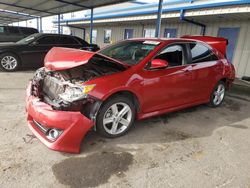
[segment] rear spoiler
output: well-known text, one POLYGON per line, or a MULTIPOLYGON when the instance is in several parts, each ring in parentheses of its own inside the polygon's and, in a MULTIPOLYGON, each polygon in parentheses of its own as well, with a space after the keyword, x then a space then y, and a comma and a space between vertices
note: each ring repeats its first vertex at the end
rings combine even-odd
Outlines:
POLYGON ((226 57, 226 48, 228 44, 228 40, 224 38, 220 37, 203 36, 190 36, 186 35, 181 37, 181 38, 190 39, 192 39, 202 41, 208 44, 212 47, 219 51, 220 52, 226 57))

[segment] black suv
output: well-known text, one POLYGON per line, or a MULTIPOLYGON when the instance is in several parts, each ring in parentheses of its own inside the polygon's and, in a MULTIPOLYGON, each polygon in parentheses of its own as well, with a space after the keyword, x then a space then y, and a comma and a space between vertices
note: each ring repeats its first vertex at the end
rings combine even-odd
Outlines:
POLYGON ((38 33, 38 30, 34 28, 23 27, 7 26, 0 26, 0 42, 15 42, 28 36, 35 33, 38 33))
POLYGON ((38 34, 33 34, 15 43, 10 43, 0 44, 0 69, 4 71, 14 71, 21 67, 38 67, 43 66, 43 61, 45 56, 49 50, 53 47, 62 47, 73 48, 91 51, 95 51, 99 50, 99 46, 95 44, 90 44, 78 37, 68 35, 54 34, 48 34, 36 33, 38 34))

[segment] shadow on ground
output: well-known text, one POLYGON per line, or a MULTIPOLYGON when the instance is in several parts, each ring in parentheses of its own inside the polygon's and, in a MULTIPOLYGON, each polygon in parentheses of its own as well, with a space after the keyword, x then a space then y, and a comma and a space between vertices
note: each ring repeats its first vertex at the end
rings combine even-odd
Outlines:
POLYGON ((109 178, 115 174, 122 177, 134 161, 132 153, 136 150, 140 149, 141 145, 153 143, 167 144, 173 142, 182 141, 189 139, 203 137, 207 137, 213 134, 213 131, 224 126, 230 126, 234 128, 247 129, 248 127, 237 123, 249 117, 250 103, 243 100, 235 99, 231 97, 227 97, 221 107, 217 108, 211 108, 206 105, 202 105, 187 109, 136 122, 133 128, 124 136, 114 139, 109 139, 103 138, 93 131, 89 132, 84 139, 81 148, 81 154, 85 157, 80 157, 70 154, 62 154, 68 158, 52 166, 54 174, 60 183, 74 187, 81 187, 96 186, 108 182, 109 178), (133 148, 133 144, 138 147, 133 148))
MULTIPOLYGON (((206 105, 202 105, 190 108, 176 112, 170 113, 136 122, 133 128, 125 135, 121 137, 113 139, 109 139, 101 137, 93 131, 89 132, 84 139, 82 145, 81 150, 83 153, 101 150, 115 150, 116 145, 129 144, 165 143, 171 142, 193 138, 206 137, 211 135, 215 129, 220 127, 229 125, 234 124, 247 118, 249 118, 250 114, 248 113, 250 104, 249 102, 236 99, 231 97, 227 97, 222 105, 218 108, 211 108, 206 105), (249 107, 246 112, 246 108, 249 107)), ((243 128, 241 125, 236 126, 234 127, 243 128)))
POLYGON ((215 130, 221 127, 226 126, 239 129, 249 129, 245 125, 241 125, 240 121, 250 117, 250 102, 243 97, 237 97, 239 93, 237 89, 236 96, 234 92, 226 98, 223 104, 217 108, 211 108, 206 105, 201 105, 176 112, 170 113, 136 122, 130 131, 125 135, 121 137, 113 139, 109 139, 101 137, 94 131, 90 131, 83 140, 81 148, 81 157, 76 157, 70 154, 62 154, 68 158, 52 166, 54 174, 60 183, 74 187, 82 187, 97 186, 108 182, 110 177, 115 174, 117 176, 122 178, 125 174, 129 167, 134 162, 133 151, 139 151, 144 146, 148 144, 168 144, 172 142, 181 142, 188 139, 191 139, 211 136, 215 130))

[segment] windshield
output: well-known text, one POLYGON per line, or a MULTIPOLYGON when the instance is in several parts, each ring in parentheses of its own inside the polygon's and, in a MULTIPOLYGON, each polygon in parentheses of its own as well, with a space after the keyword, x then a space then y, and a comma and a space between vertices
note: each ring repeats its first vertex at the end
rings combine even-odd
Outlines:
POLYGON ((37 33, 35 34, 29 35, 29 36, 18 41, 15 43, 22 44, 27 44, 34 40, 38 34, 37 33))
POLYGON ((160 42, 156 41, 148 41, 144 40, 146 41, 124 41, 110 46, 98 52, 99 53, 117 60, 124 62, 129 65, 135 65, 137 64, 143 59, 152 51, 154 50, 156 46, 160 44, 160 42))

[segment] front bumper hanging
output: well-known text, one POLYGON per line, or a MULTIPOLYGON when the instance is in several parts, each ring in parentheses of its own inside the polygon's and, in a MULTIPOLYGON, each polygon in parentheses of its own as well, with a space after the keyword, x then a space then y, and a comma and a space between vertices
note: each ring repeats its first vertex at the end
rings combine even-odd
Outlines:
POLYGON ((27 119, 28 125, 31 130, 38 139, 44 144, 51 149, 54 150, 73 153, 80 153, 80 148, 81 142, 85 135, 94 124, 92 120, 89 119, 79 112, 65 111, 59 111, 55 110, 49 105, 43 102, 37 97, 31 95, 31 82, 30 82, 26 92, 27 94, 26 103, 27 119), (58 130, 58 137, 54 140, 51 139, 48 134, 52 130, 58 130))

